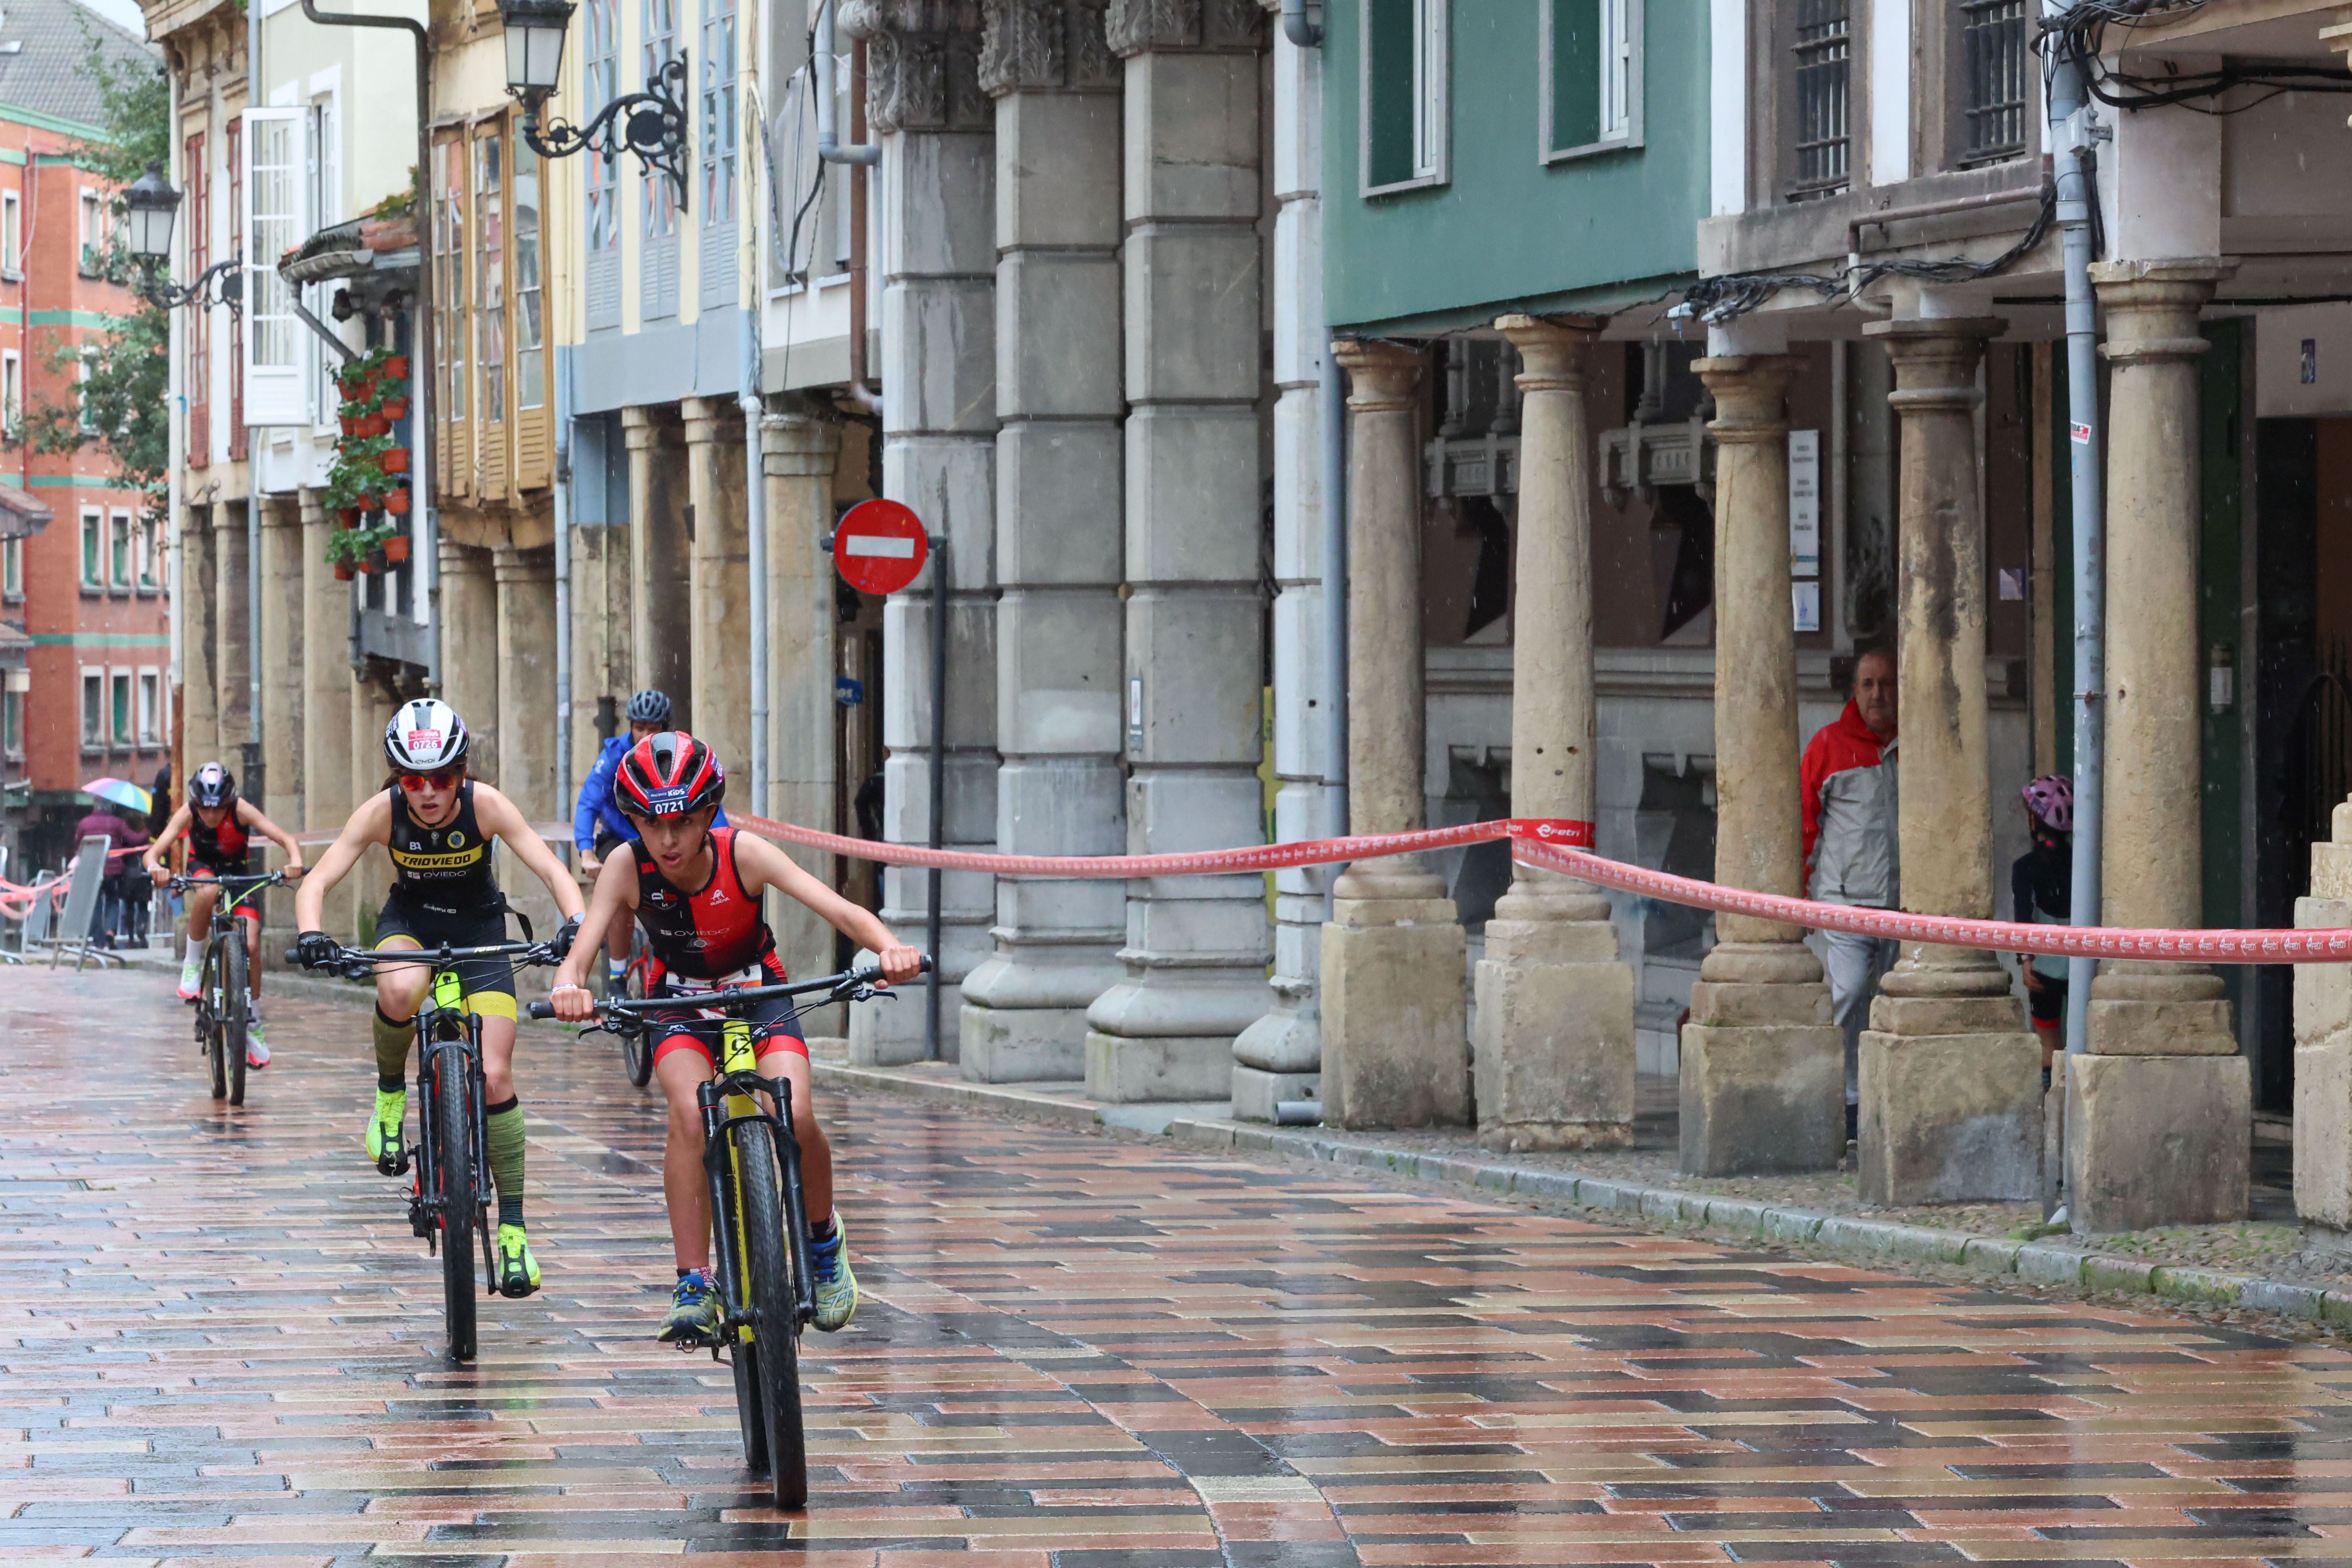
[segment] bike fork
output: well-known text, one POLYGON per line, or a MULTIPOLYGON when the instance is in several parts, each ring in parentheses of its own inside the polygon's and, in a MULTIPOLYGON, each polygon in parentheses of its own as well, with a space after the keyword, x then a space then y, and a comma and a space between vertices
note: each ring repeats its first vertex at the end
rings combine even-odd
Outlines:
POLYGON ((735 1157, 732 1142, 722 1138, 721 1130, 727 1119, 724 1100, 712 1080, 697 1086, 697 1101, 703 1126, 706 1175, 709 1189, 714 1251, 714 1268, 723 1307, 721 1338, 731 1343, 733 1331, 749 1313, 740 1285, 740 1257, 736 1243, 732 1163, 735 1157))
POLYGON ((813 1321, 816 1309, 801 1155, 794 1125, 790 1079, 777 1079, 779 1144, 783 1164, 786 1237, 792 1261, 798 1322, 813 1321))

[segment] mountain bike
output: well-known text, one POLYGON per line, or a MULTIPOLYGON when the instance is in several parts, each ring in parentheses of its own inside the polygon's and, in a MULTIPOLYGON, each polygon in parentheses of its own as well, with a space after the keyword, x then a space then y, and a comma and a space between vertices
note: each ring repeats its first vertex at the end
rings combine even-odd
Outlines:
MULTIPOLYGON (((775 997, 822 995, 794 1015, 883 994, 880 967, 866 967, 805 982, 644 999, 599 1001, 593 1030, 649 1036, 655 1027, 647 1015, 691 1009, 730 1016, 699 1025, 719 1029, 720 1046, 718 1075, 698 1088, 714 1231, 716 1278, 723 1307, 718 1336, 707 1348, 731 1362, 743 1451, 751 1473, 769 1475, 778 1508, 803 1508, 809 1494, 797 1359, 800 1333, 815 1315, 814 1279, 810 1258, 800 1148, 793 1130, 791 1083, 758 1073, 758 1041, 782 1026, 756 1026, 739 1014, 748 1005, 775 997), (777 1110, 771 1114, 754 1096, 766 1095, 777 1110)), ((552 1017, 551 1004, 535 1001, 528 1009, 533 1018, 552 1017)))
MULTIPOLYGON (((202 889, 218 889, 209 924, 202 979, 194 1003, 196 1012, 194 1033, 200 1054, 207 1058, 213 1098, 241 1107, 245 1098, 247 1070, 247 1052, 251 1004, 250 979, 251 954, 237 910, 263 888, 285 884, 282 870, 263 875, 233 874, 206 879, 176 874, 168 880, 171 890, 184 893, 202 889)), ((252 910, 257 925, 259 910, 252 910)))
POLYGON ((531 942, 530 921, 519 912, 509 910, 522 925, 526 941, 461 948, 362 949, 339 946, 325 970, 356 979, 369 978, 379 966, 402 963, 432 965, 429 996, 415 1016, 419 1131, 413 1163, 405 1137, 397 1156, 378 1162, 381 1173, 413 1174, 408 1213, 412 1229, 442 1260, 449 1354, 458 1362, 475 1359, 478 1343, 473 1256, 478 1245, 493 1295, 498 1277, 490 1173, 487 1158, 486 1100, 479 1016, 464 1011, 459 966, 472 959, 503 958, 527 964, 552 966, 559 962, 551 943, 531 942))

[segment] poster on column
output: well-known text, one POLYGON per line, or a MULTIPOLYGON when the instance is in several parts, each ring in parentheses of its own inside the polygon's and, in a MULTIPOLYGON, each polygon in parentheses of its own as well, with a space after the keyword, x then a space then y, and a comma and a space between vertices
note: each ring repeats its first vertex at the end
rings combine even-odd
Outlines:
POLYGON ((1788 437, 1788 506, 1791 573, 1795 578, 1811 578, 1820 576, 1820 432, 1816 430, 1791 430, 1788 437))

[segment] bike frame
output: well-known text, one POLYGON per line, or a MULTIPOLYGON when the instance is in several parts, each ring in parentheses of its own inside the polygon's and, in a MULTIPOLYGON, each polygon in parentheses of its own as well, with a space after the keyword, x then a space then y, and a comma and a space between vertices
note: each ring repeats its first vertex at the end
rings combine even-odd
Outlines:
POLYGON ((705 1138, 704 1162, 710 1190, 716 1268, 724 1309, 720 1338, 751 1337, 750 1306, 742 1289, 743 1252, 735 1150, 727 1131, 741 1122, 765 1122, 773 1130, 782 1169, 788 1245, 793 1261, 796 1323, 804 1326, 815 1317, 813 1267, 808 1249, 800 1149, 792 1123, 792 1087, 788 1079, 762 1077, 758 1071, 755 1037, 764 1037, 748 1020, 734 1016, 722 1023, 720 1071, 696 1089, 705 1138), (765 1111, 752 1096, 766 1091, 778 1108, 774 1115, 765 1111))
POLYGON ((454 1083, 470 1089, 469 1168, 476 1173, 476 1193, 467 1195, 479 1210, 488 1208, 479 1174, 487 1169, 486 1088, 480 1048, 478 1016, 462 1011, 463 985, 455 967, 436 963, 430 1002, 416 1015, 417 1089, 420 1110, 416 1184, 410 1200, 413 1232, 428 1240, 428 1253, 436 1252, 449 1200, 438 1180, 434 1110, 437 1097, 454 1083))

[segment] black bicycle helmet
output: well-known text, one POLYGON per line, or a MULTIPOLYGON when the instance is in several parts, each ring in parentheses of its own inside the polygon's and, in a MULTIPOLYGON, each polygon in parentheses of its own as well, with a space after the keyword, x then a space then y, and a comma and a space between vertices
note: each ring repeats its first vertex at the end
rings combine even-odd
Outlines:
POLYGON ((190 805, 212 808, 225 806, 235 801, 236 795, 235 780, 226 769, 215 761, 201 765, 190 778, 186 792, 190 805))
POLYGON ((632 724, 645 724, 667 727, 674 709, 670 699, 660 689, 649 689, 637 693, 630 700, 625 715, 626 721, 632 724))

